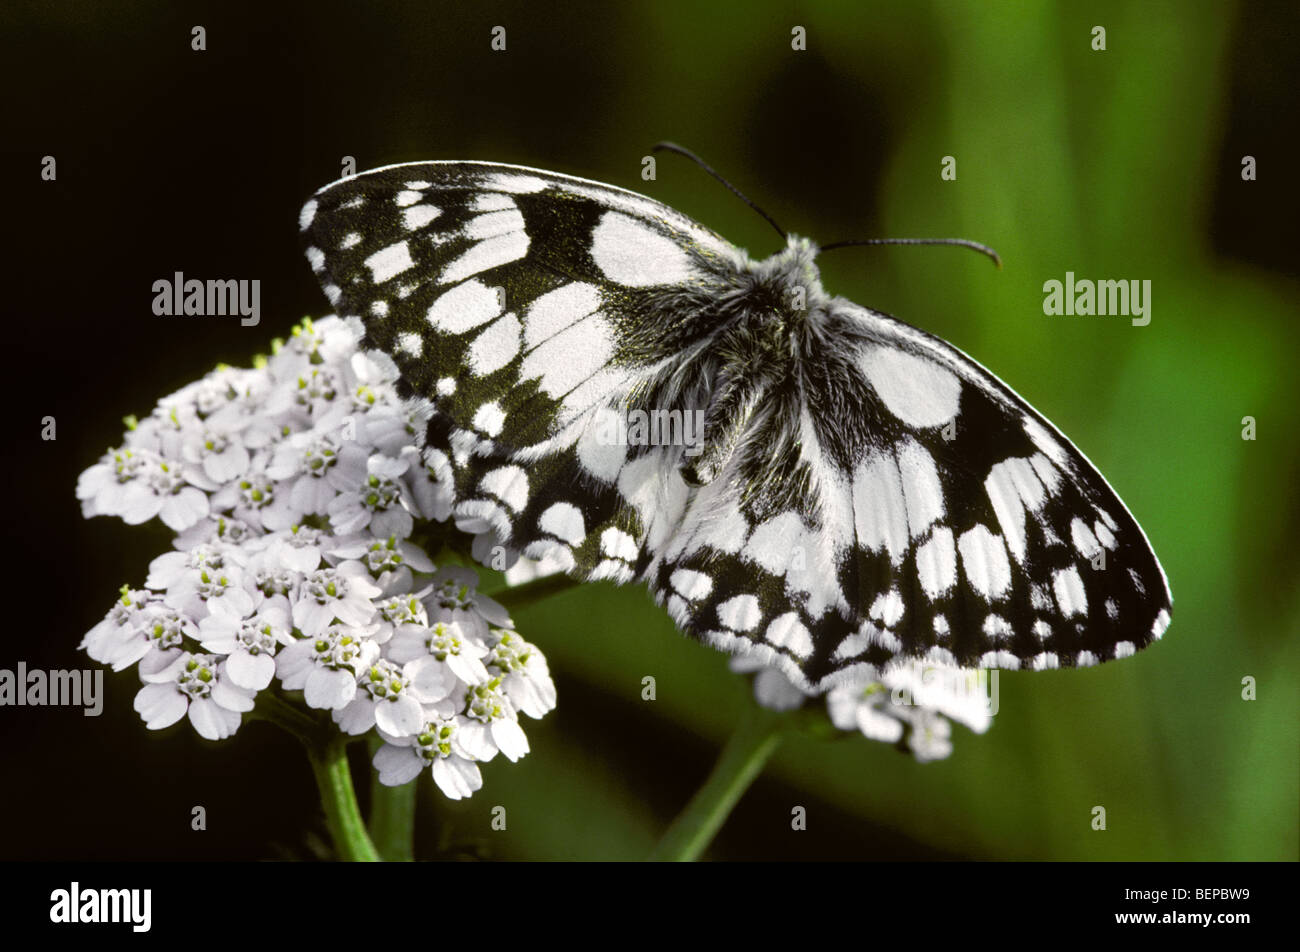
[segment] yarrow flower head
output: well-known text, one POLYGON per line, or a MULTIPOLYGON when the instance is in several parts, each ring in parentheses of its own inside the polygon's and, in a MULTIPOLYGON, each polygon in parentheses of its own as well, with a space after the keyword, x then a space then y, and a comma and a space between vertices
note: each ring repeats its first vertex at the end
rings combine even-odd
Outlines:
POLYGON ((136 665, 143 684, 134 704, 149 729, 165 729, 186 717, 200 736, 216 741, 234 734, 248 713, 259 717, 260 702, 298 707, 303 718, 329 717, 346 738, 372 733, 383 741, 373 762, 384 784, 406 783, 427 768, 447 797, 467 797, 483 785, 477 764, 502 752, 513 761, 529 750, 519 716, 538 718, 555 707, 555 691, 542 652, 515 632, 506 609, 478 590, 478 575, 469 569, 435 566, 426 551, 429 543, 469 552, 473 539, 450 524, 450 470, 428 465, 423 442, 431 411, 398 398, 393 369, 358 351, 359 329, 337 318, 304 323, 249 370, 223 367, 163 399, 144 421, 128 417, 124 442, 82 473, 76 488, 84 516, 111 515, 134 524, 156 518, 175 532, 174 549, 152 560, 143 588, 123 586, 115 603, 80 643, 90 657, 119 671, 136 665))
MULTIPOLYGON (((952 751, 950 722, 955 720, 979 734, 987 730, 997 709, 997 671, 967 669, 948 664, 913 660, 894 662, 881 671, 832 688, 823 698, 830 722, 841 731, 857 731, 869 739, 894 744, 923 762, 947 757, 952 751)), ((759 705, 783 712, 801 707, 810 699, 778 669, 751 655, 734 656, 730 667, 741 673, 754 673, 753 690, 759 705)))

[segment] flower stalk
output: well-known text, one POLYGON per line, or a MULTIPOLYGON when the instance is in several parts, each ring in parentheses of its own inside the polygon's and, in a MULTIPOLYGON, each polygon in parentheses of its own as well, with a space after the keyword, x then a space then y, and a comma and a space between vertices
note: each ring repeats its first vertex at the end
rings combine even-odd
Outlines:
POLYGON ((376 862, 381 858, 370 838, 356 798, 346 754, 346 741, 342 735, 337 734, 308 747, 308 756, 314 772, 325 812, 326 822, 340 860, 356 862, 376 862))
MULTIPOLYGON (((332 724, 319 721, 272 692, 266 692, 258 698, 257 707, 248 716, 275 724, 297 738, 305 748, 316 780, 328 828, 339 859, 349 861, 379 861, 381 857, 367 831, 356 797, 346 753, 348 738, 336 731, 332 724)), ((391 829, 393 811, 389 809, 384 815, 382 827, 387 845, 395 837, 391 829)), ((408 821, 407 838, 409 844, 411 825, 408 821)))
MULTIPOLYGON (((370 838, 381 858, 389 862, 410 862, 414 861, 413 844, 417 782, 413 781, 399 786, 388 786, 380 782, 377 773, 372 773, 370 787, 371 801, 368 828, 370 838)), ((377 739, 370 742, 371 755, 383 746, 377 739)))
POLYGON ((751 704, 738 728, 728 741, 708 779, 669 828, 649 858, 655 861, 690 862, 697 860, 712 841, 743 794, 757 777, 779 745, 788 720, 783 714, 751 704))

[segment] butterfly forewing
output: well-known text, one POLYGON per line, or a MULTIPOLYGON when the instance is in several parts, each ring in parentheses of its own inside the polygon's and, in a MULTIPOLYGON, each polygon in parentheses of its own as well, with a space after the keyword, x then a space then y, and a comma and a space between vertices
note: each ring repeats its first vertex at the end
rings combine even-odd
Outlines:
POLYGON ((709 230, 651 199, 585 180, 498 164, 441 162, 393 166, 322 188, 302 212, 310 260, 338 313, 362 319, 368 345, 396 362, 404 392, 432 403, 428 458, 455 483, 457 524, 531 558, 552 557, 580 579, 645 580, 682 629, 725 650, 755 652, 807 690, 819 690, 908 656, 990 667, 1080 666, 1125 656, 1160 636, 1169 620, 1170 599, 1163 573, 1141 530, 1095 468, 1051 425, 996 378, 954 348, 901 322, 821 292, 808 243, 794 238, 784 253, 757 263, 709 230), (633 411, 694 414, 707 421, 705 447, 610 439, 633 411))

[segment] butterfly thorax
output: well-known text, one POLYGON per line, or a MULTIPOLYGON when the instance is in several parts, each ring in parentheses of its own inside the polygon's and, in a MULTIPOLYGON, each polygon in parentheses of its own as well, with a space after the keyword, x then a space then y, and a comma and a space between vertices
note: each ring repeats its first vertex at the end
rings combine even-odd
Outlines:
POLYGON ((717 328, 693 386, 686 389, 690 402, 704 410, 703 444, 694 455, 687 454, 681 463, 681 473, 689 485, 700 487, 718 478, 756 423, 782 411, 780 395, 797 384, 799 355, 805 350, 810 329, 825 322, 829 298, 822 288, 814 259, 817 247, 807 239, 791 235, 785 249, 761 261, 746 260, 743 267, 723 279, 731 285, 721 294, 713 292, 710 319, 717 328))

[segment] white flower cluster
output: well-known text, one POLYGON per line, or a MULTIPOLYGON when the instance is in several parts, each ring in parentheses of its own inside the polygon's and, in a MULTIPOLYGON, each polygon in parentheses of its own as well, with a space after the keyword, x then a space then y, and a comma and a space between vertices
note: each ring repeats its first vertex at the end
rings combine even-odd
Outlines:
POLYGON ((466 568, 436 568, 412 534, 447 520, 452 493, 421 448, 426 411, 397 397, 393 376, 357 350, 359 331, 335 317, 303 324, 252 369, 220 368, 163 400, 144 421, 129 420, 125 443, 81 474, 76 491, 85 516, 112 515, 134 525, 157 517, 175 533, 175 550, 153 560, 144 589, 125 588, 106 617, 81 643, 92 658, 119 671, 136 664, 144 685, 134 704, 150 729, 164 728, 186 716, 205 739, 227 738, 276 678, 282 690, 301 692, 306 707, 331 711, 335 724, 350 736, 374 730, 384 742, 373 761, 384 784, 404 784, 428 767, 441 790, 452 799, 468 796, 483 784, 477 765, 501 753, 513 762, 530 749, 518 716, 540 717, 555 707, 556 695, 543 653, 519 636, 503 607, 476 591, 477 575, 466 568))
MULTIPOLYGON (((911 660, 892 663, 877 675, 833 688, 824 695, 830 720, 839 730, 859 731, 869 739, 897 744, 923 762, 945 758, 951 753, 951 719, 980 734, 989 728, 997 707, 997 672, 963 668, 952 665, 911 660), (990 698, 990 684, 995 692, 990 698)), ((801 707, 809 698, 779 670, 752 656, 736 655, 730 665, 736 672, 755 673, 753 688, 758 704, 773 710, 791 710, 801 707)))

